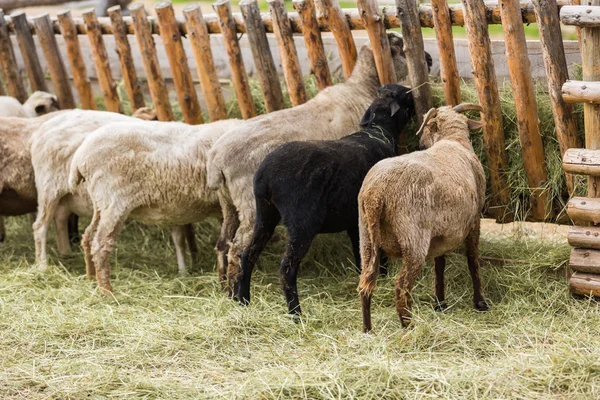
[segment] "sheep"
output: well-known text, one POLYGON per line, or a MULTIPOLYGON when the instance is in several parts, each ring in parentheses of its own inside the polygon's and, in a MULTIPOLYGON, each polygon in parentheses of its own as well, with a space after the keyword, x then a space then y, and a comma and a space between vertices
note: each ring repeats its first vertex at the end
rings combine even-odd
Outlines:
MULTIPOLYGON (((92 220, 82 238, 88 276, 96 275, 99 286, 103 291, 111 292, 109 255, 126 218, 130 218, 146 224, 172 226, 194 223, 212 215, 218 216, 220 209, 217 194, 208 189, 206 178, 206 156, 214 141, 227 131, 246 122, 239 120, 223 120, 204 125, 192 126, 180 123, 155 122, 110 124, 99 129, 90 135, 76 151, 70 168, 69 181, 71 191, 80 193, 83 187, 89 194, 93 208, 92 220)), ((174 241, 183 241, 181 234, 174 233, 174 241)), ((178 261, 183 257, 178 253, 178 261)))
POLYGON ((252 239, 242 255, 237 295, 242 304, 248 304, 250 299, 250 281, 253 267, 281 219, 287 228, 288 240, 280 271, 282 288, 287 301, 289 313, 299 315, 301 311, 298 296, 296 282, 299 266, 317 233, 330 233, 346 231, 351 240, 357 268, 360 274, 360 260, 358 226, 358 210, 357 197, 364 177, 372 166, 379 160, 397 155, 397 136, 414 114, 414 103, 410 89, 397 85, 386 85, 380 89, 380 93, 367 110, 360 123, 361 130, 338 140, 291 142, 279 146, 264 159, 254 176, 254 191, 256 202, 256 219, 252 239))
MULTIPOLYGON (((469 130, 483 127, 482 121, 474 121, 459 113, 469 110, 483 111, 480 105, 472 104, 462 104, 455 107, 442 107, 428 112, 420 129, 420 147, 425 150, 380 161, 369 172, 365 178, 358 197, 360 248, 363 268, 358 289, 362 303, 364 332, 371 331, 370 305, 378 274, 377 261, 380 251, 391 257, 402 257, 403 265, 395 283, 396 310, 404 327, 411 323, 411 303, 410 293, 426 259, 441 256, 465 243, 468 264, 474 288, 473 305, 478 310, 483 311, 489 309, 483 294, 479 268, 478 248, 480 229, 480 215, 484 204, 486 183, 483 167, 474 152, 469 137, 469 130)), ((436 263, 436 299, 438 304, 444 304, 443 259, 436 263)))
MULTIPOLYGON (((220 237, 215 250, 218 256, 219 274, 223 281, 227 278, 229 295, 233 295, 233 286, 239 270, 241 252, 248 244, 254 223, 256 212, 252 181, 254 174, 265 157, 279 145, 291 141, 322 140, 335 140, 355 131, 364 112, 376 96, 379 82, 372 50, 369 44, 365 44, 360 50, 353 73, 346 82, 325 89, 309 101, 299 106, 257 117, 220 138, 209 152, 208 165, 208 180, 210 188, 218 191, 224 219, 220 237)), ((388 33, 396 75, 399 82, 408 74, 404 55, 402 38, 397 33, 388 33)))

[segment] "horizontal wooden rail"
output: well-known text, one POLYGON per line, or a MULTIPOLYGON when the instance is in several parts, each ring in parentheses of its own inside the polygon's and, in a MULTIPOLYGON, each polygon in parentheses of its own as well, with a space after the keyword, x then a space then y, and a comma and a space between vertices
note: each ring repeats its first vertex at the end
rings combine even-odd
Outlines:
POLYGON ((561 21, 566 25, 570 25, 588 28, 596 28, 600 27, 600 6, 566 6, 561 9, 560 13, 561 21))
MULTIPOLYGON (((366 29, 358 9, 354 8, 342 9, 345 16, 352 30, 362 30, 366 29)), ((384 7, 381 11, 386 28, 401 28, 395 7, 384 7)), ((486 17, 488 24, 501 24, 500 8, 497 3, 486 3, 486 17)), ((422 27, 434 28, 434 24, 431 6, 421 5, 419 9, 419 18, 422 27)), ((449 6, 452 26, 464 26, 464 16, 461 4, 453 4, 449 6)), ((536 23, 535 13, 532 3, 521 4, 521 11, 523 23, 536 23)), ((219 21, 216 13, 204 14, 204 17, 209 33, 220 33, 219 21)), ((289 12, 288 15, 293 33, 301 33, 301 24, 297 12, 289 12)), ((98 18, 102 34, 113 34, 112 24, 108 17, 98 18)), ((242 13, 233 13, 237 32, 245 34, 245 27, 242 13)), ((273 19, 269 13, 260 13, 267 32, 273 33, 273 19)), ((73 18, 78 34, 82 35, 87 33, 84 21, 80 18, 73 18)), ((159 34, 159 28, 156 18, 148 17, 149 27, 152 34, 159 34)), ((133 20, 129 17, 123 17, 126 28, 128 34, 135 34, 133 20)), ((177 23, 181 33, 187 36, 187 29, 184 17, 177 17, 177 23)), ((55 33, 60 34, 60 24, 54 16, 52 20, 55 33)), ((15 32, 10 17, 5 16, 10 34, 15 32)), ((319 25, 320 31, 331 31, 325 21, 320 21, 319 25)), ((567 5, 569 0, 558 0, 559 8, 567 5)), ((30 20, 30 29, 35 35, 35 30, 30 20)))
POLYGON ((593 274, 589 274, 578 272, 574 272, 569 281, 569 287, 570 291, 574 294, 588 296, 586 295, 600 296, 600 275, 593 274))
POLYGON ((591 176, 600 176, 600 150, 582 149, 567 149, 563 158, 563 167, 566 172, 576 174, 591 176))
POLYGON ((595 224, 600 223, 600 198, 578 197, 574 197, 568 202, 567 209, 567 215, 573 220, 579 222, 591 222, 595 224))
POLYGON ((562 87, 562 95, 565 102, 570 103, 581 103, 600 104, 600 82, 596 81, 587 82, 583 81, 566 81, 562 87))
POLYGON ((600 227, 590 227, 574 226, 569 229, 568 236, 568 242, 570 246, 576 247, 593 249, 600 250, 600 227))
POLYGON ((578 272, 600 274, 600 251, 584 248, 574 248, 571 253, 570 256, 569 264, 572 270, 578 272))

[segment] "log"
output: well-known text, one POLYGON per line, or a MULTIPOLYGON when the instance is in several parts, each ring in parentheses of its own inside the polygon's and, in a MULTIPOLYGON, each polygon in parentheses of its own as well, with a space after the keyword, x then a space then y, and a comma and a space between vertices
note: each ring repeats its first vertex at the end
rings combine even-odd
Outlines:
POLYGON ((591 274, 576 272, 571 275, 569 282, 569 286, 570 292, 577 295, 592 296, 600 297, 600 275, 591 274))
POLYGON ((564 6, 560 11, 560 18, 563 24, 567 25, 576 26, 582 28, 600 28, 600 8, 596 7, 592 4, 581 6, 582 5, 564 6))
POLYGON ((568 149, 563 156, 563 167, 565 171, 571 174, 576 174, 600 177, 600 150, 576 149, 568 149))
POLYGON ((337 1, 338 0, 321 0, 321 4, 323 12, 323 18, 328 24, 337 44, 343 69, 344 76, 347 80, 351 74, 355 64, 357 56, 357 52, 348 21, 337 1))
MULTIPOLYGON (((563 100, 561 92, 562 86, 568 78, 568 73, 563 44, 556 0, 533 0, 538 25, 549 92, 560 151, 562 156, 570 148, 578 148, 583 147, 577 135, 577 128, 573 106, 568 104, 563 100)), ((572 194, 574 189, 574 177, 566 173, 566 180, 569 193, 572 194)))
POLYGON ((432 0, 432 14, 435 28, 440 66, 440 74, 447 106, 455 106, 461 102, 460 82, 453 40, 451 16, 446 0, 432 0))
POLYGON ((419 125, 423 117, 432 106, 432 100, 429 82, 428 66, 426 61, 422 34, 418 19, 418 9, 415 0, 396 0, 396 6, 398 17, 401 22, 401 26, 404 43, 404 52, 406 56, 408 70, 408 74, 413 90, 412 90, 417 118, 419 125))
POLYGON ((359 13, 362 17, 366 28, 373 53, 378 74, 381 85, 395 83, 397 82, 390 46, 385 26, 379 11, 377 0, 357 0, 357 4, 359 13))
POLYGON ((308 100, 304 84, 303 76, 295 45, 292 31, 283 0, 266 0, 273 19, 274 25, 274 31, 276 37, 285 79, 292 106, 296 106, 304 103, 308 100))
POLYGON ((490 40, 485 15, 485 8, 482 0, 462 0, 465 12, 465 25, 474 77, 475 84, 480 103, 484 110, 482 117, 486 124, 483 130, 487 156, 489 163, 489 183, 491 188, 490 213, 498 219, 503 220, 511 217, 506 215, 506 207, 509 202, 510 191, 505 174, 508 169, 508 160, 502 123, 501 108, 490 45, 490 40))
POLYGON ((74 84, 77 90, 82 109, 96 110, 97 106, 94 97, 85 62, 83 58, 77 33, 70 11, 66 10, 58 13, 57 16, 58 22, 60 23, 61 33, 65 42, 67 56, 73 77, 74 84))
POLYGON ((41 66, 40 61, 38 57, 37 48, 32 35, 30 26, 25 13, 24 12, 20 12, 11 15, 12 23, 23 60, 32 91, 43 91, 48 92, 48 89, 44 73, 41 66))
POLYGON ((242 0, 239 5, 243 15, 250 46, 256 67, 257 75, 261 88, 264 100, 266 111, 270 112, 282 109, 284 108, 284 99, 278 73, 272 55, 265 29, 260 16, 260 10, 256 0, 242 0))
POLYGON ((574 197, 567 203, 567 215, 573 220, 577 222, 591 222, 594 224, 600 223, 600 199, 587 197, 574 197))
POLYGON ((147 13, 142 3, 134 3, 129 8, 135 27, 135 36, 142 56, 144 68, 149 89, 154 106, 160 121, 173 121, 174 117, 169 99, 165 82, 162 76, 154 42, 148 21, 147 13))
POLYGON ((529 188, 533 191, 530 197, 531 215, 533 220, 544 221, 553 214, 549 192, 545 189, 548 179, 546 169, 546 163, 542 138, 540 133, 535 90, 530 69, 531 67, 527 51, 527 45, 519 8, 519 0, 501 0, 501 11, 506 48, 506 55, 513 91, 517 117, 518 130, 523 157, 524 166, 528 181, 529 188))
POLYGON ((576 247, 587 249, 591 249, 600 250, 600 227, 592 227, 574 226, 569 229, 568 236, 568 242, 571 246, 576 247))
POLYGON ((0 72, 9 95, 14 97, 22 103, 26 101, 28 97, 19 71, 12 43, 8 32, 8 28, 5 20, 3 11, 0 8, 0 72))
POLYGON ((116 113, 123 113, 123 109, 118 94, 116 84, 112 77, 111 69, 108 56, 94 8, 90 8, 82 12, 82 15, 86 24, 87 35, 90 43, 92 56, 94 62, 98 80, 107 110, 116 113))
POLYGON ((232 15, 229 0, 220 0, 214 4, 213 8, 217 13, 219 20, 224 43, 228 57, 232 75, 233 84, 242 118, 247 119, 251 118, 255 115, 255 111, 247 76, 243 60, 236 33, 236 25, 232 15))
POLYGON ((50 17, 47 13, 33 19, 39 42, 43 52, 50 73, 50 77, 61 109, 71 109, 76 108, 66 68, 62 59, 51 23, 50 17))
POLYGON ((565 82, 562 87, 562 96, 565 102, 570 103, 581 103, 600 104, 600 82, 595 82, 573 81, 570 80, 565 82))
POLYGON ((572 270, 578 272, 600 274, 600 251, 584 248, 576 248, 572 250, 570 256, 569 264, 572 270))
POLYGON ((188 64, 187 57, 182 44, 181 35, 176 23, 174 10, 170 2, 160 2, 154 7, 157 14, 160 33, 167 56, 168 61, 171 69, 171 73, 183 116, 185 122, 191 125, 203 124, 202 113, 188 64))
POLYGON ((113 28, 115 41, 120 62, 120 66, 124 83, 132 111, 134 111, 145 106, 141 85, 138 80, 131 49, 127 36, 126 29, 123 19, 121 8, 118 4, 107 10, 113 28))
POLYGON ((210 44, 210 37, 202 15, 200 6, 196 4, 184 8, 183 13, 186 20, 186 24, 189 38, 196 63, 200 83, 211 122, 227 118, 227 111, 224 98, 217 74, 210 44))

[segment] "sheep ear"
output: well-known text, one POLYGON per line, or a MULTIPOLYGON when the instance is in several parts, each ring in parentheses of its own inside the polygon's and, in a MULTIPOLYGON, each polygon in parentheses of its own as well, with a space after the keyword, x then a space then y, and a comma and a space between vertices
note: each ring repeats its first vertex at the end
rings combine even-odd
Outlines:
POLYGON ((481 120, 474 120, 468 119, 468 128, 472 130, 475 130, 483 128, 486 124, 485 121, 481 120))
POLYGON ((363 117, 360 122, 360 126, 362 127, 366 127, 373 118, 371 109, 369 107, 365 113, 363 117))
POLYGON ((391 105, 391 116, 393 116, 400 110, 400 106, 396 103, 394 101, 391 105))

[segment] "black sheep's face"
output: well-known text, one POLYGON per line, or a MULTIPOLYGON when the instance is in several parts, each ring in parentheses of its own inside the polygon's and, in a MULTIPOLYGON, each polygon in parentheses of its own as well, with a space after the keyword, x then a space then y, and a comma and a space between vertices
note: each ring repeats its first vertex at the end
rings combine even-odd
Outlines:
POLYGON ((414 102, 411 89, 400 85, 392 84, 388 84, 381 87, 378 91, 378 96, 373 102, 365 114, 361 122, 361 126, 365 127, 374 120, 376 116, 393 119, 398 126, 402 127, 407 124, 414 114, 414 102))

